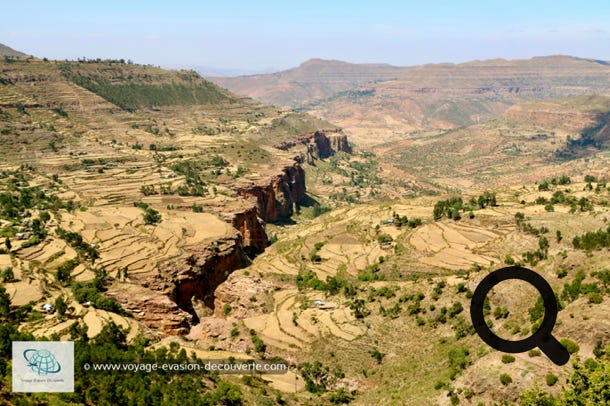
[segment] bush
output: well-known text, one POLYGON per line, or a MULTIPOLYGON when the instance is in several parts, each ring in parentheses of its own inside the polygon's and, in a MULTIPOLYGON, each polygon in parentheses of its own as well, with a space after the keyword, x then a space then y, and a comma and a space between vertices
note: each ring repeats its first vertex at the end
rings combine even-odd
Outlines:
POLYGON ((74 258, 65 262, 58 267, 55 274, 57 282, 69 282, 71 279, 71 272, 79 265, 80 261, 76 258, 74 258))
POLYGON ((538 349, 533 349, 527 352, 529 357, 534 357, 541 356, 541 351, 538 349))
POLYGON ((231 310, 231 305, 229 303, 225 303, 223 306, 223 313, 225 316, 230 314, 231 310))
POLYGON ((383 359, 386 356, 377 349, 373 349, 375 350, 370 351, 371 356, 378 362, 376 363, 381 363, 383 359))
POLYGON ((551 373, 550 373, 546 375, 546 384, 549 386, 553 386, 558 381, 558 377, 555 375, 551 373))
POLYGON ((329 400, 332 404, 341 404, 341 405, 350 403, 354 398, 353 394, 348 391, 347 389, 343 388, 339 388, 330 393, 329 400))
POLYGON ((469 350, 465 347, 455 349, 451 349, 448 354, 449 360, 449 365, 450 379, 455 381, 457 374, 470 365, 471 365, 472 361, 469 356, 469 350))
POLYGON ((512 363, 515 361, 515 357, 511 355, 507 354, 503 354, 505 355, 502 355, 502 363, 509 364, 507 363, 512 363))
POLYGON ((382 244, 387 243, 389 243, 393 241, 393 238, 388 234, 385 233, 378 235, 377 238, 378 243, 382 244))
POLYGON ((561 345, 565 347, 567 351, 571 354, 573 354, 579 351, 579 346, 574 342, 568 339, 563 339, 561 340, 560 341, 561 345))
POLYGON ((149 225, 159 223, 163 220, 159 212, 151 208, 146 208, 144 216, 144 220, 145 224, 149 225))
POLYGON ((463 311, 463 307, 460 302, 455 302, 448 310, 448 314, 447 314, 449 318, 453 318, 454 317, 463 311))
POLYGON ((598 304, 602 303, 603 299, 602 295, 598 292, 592 292, 588 295, 589 303, 598 304))
POLYGON ((509 312, 507 308, 500 307, 496 307, 494 310, 493 314, 495 319, 505 318, 508 317, 509 312))
POLYGON ((513 382, 511 376, 505 373, 502 373, 499 378, 501 383, 504 385, 507 385, 513 382))
POLYGON ((448 385, 445 382, 441 381, 437 381, 434 385, 434 389, 437 390, 439 390, 444 388, 448 385))

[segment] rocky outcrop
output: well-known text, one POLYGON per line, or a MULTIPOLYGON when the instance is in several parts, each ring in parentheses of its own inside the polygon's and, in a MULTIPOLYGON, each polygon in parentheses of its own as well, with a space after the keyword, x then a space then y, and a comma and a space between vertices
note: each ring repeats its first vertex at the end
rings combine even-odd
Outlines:
POLYGON ((235 234, 212 242, 207 245, 192 247, 187 254, 166 263, 159 269, 159 273, 148 281, 148 287, 166 293, 171 300, 176 303, 179 308, 191 314, 195 323, 198 317, 194 309, 195 302, 201 302, 210 309, 214 310, 214 293, 217 287, 235 270, 247 266, 250 262, 243 249, 242 235, 236 232, 235 234))
POLYGON ((350 153, 351 149, 348 142, 347 135, 344 134, 341 129, 333 129, 329 130, 320 130, 313 132, 306 133, 301 135, 295 140, 285 141, 274 146, 277 148, 286 151, 298 145, 305 145, 307 149, 308 162, 312 162, 314 158, 326 158, 331 156, 335 153, 340 151, 350 153))
POLYGON ((225 317, 222 310, 225 305, 231 306, 230 316, 237 319, 243 319, 260 315, 262 312, 259 304, 264 304, 267 300, 268 296, 272 294, 278 286, 271 282, 263 279, 255 275, 244 275, 241 271, 233 274, 224 282, 219 286, 215 293, 215 316, 220 317, 225 317))
POLYGON ((333 153, 329 139, 324 132, 316 131, 313 136, 310 142, 310 146, 312 144, 315 155, 319 158, 325 158, 330 157, 333 153))
POLYGON ((248 184, 236 185, 236 192, 243 197, 256 199, 256 203, 258 211, 258 215, 266 222, 273 222, 283 218, 289 218, 293 213, 295 204, 300 202, 304 198, 306 190, 305 179, 305 173, 299 163, 295 161, 292 165, 285 166, 281 172, 264 181, 256 182, 252 181, 248 184))
POLYGON ((134 285, 130 285, 125 288, 112 293, 107 293, 107 295, 115 298, 122 306, 126 310, 132 314, 134 318, 152 330, 168 336, 188 333, 192 320, 192 315, 182 309, 165 294, 161 292, 148 289, 141 286, 134 285))
POLYGON ((251 342, 249 335, 241 334, 236 337, 230 333, 235 327, 235 321, 223 318, 219 318, 215 316, 201 318, 200 323, 192 327, 186 338, 196 344, 200 348, 207 348, 214 345, 215 350, 222 350, 243 353, 252 348, 251 342))
POLYGON ((269 244, 268 237, 265 230, 263 221, 258 215, 258 210, 256 206, 251 206, 239 211, 228 213, 223 213, 223 218, 233 226, 237 230, 241 233, 243 240, 243 246, 246 251, 250 251, 254 254, 262 252, 269 244))
POLYGON ((340 133, 332 134, 329 137, 331 150, 335 152, 340 151, 348 153, 351 153, 351 148, 348 142, 347 135, 340 133))

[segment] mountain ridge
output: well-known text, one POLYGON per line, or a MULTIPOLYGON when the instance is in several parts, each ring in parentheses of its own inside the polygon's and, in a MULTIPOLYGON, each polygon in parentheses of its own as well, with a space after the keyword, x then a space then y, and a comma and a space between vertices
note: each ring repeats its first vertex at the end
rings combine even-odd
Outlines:
POLYGON ((26 57, 30 56, 22 52, 16 50, 8 46, 1 43, 0 44, 0 56, 19 57, 26 57))
POLYGON ((320 117, 337 124, 354 135, 353 141, 362 145, 383 143, 390 138, 408 138, 410 134, 423 131, 442 131, 487 121, 499 117, 511 106, 523 101, 555 99, 586 94, 610 94, 610 67, 605 61, 561 55, 552 55, 516 60, 494 59, 456 64, 448 63, 401 67, 351 64, 320 60, 306 61, 299 67, 273 74, 233 78, 208 78, 213 82, 238 94, 246 95, 262 102, 294 108, 320 117))

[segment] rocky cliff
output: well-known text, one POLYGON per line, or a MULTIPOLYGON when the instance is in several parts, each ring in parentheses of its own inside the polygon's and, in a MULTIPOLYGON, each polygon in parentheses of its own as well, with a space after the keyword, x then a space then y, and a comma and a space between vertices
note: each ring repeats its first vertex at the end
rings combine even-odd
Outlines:
POLYGON ((233 226, 237 230, 241 233, 243 240, 243 245, 246 252, 255 254, 264 251, 269 244, 268 237, 265 230, 263 221, 258 214, 258 209, 256 205, 252 205, 237 211, 223 213, 223 218, 233 226))
POLYGON ((293 140, 283 142, 275 145, 276 148, 286 151, 298 145, 305 145, 307 149, 308 158, 326 158, 331 156, 335 153, 340 151, 350 153, 351 149, 348 142, 347 135, 343 133, 341 129, 331 129, 327 130, 320 130, 303 134, 293 140))
POLYGON ((150 279, 148 285, 151 289, 163 291, 181 309, 191 314, 195 323, 198 317, 194 309, 195 302, 201 302, 210 310, 214 310, 214 294, 216 287, 226 280, 230 273, 237 269, 247 266, 250 262, 243 249, 243 240, 241 234, 235 232, 235 234, 212 242, 207 245, 192 247, 187 254, 166 263, 159 269, 159 273, 150 279))
POLYGON ((300 202, 304 198, 306 190, 305 179, 305 173, 299 163, 295 161, 292 165, 287 165, 277 174, 265 180, 257 182, 250 181, 250 184, 241 184, 236 187, 236 192, 243 197, 256 199, 258 214, 264 221, 271 222, 284 218, 290 217, 293 212, 295 204, 300 202))
POLYGON ((107 295, 115 298, 122 305, 124 309, 130 312, 134 318, 150 329, 162 335, 173 335, 184 334, 188 332, 193 319, 192 315, 182 309, 165 294, 161 288, 157 291, 133 284, 128 286, 124 286, 116 292, 107 293, 107 295))
POLYGON ((351 153, 351 148, 348 142, 347 135, 340 133, 330 134, 329 138, 331 150, 334 152, 343 151, 341 152, 351 153))

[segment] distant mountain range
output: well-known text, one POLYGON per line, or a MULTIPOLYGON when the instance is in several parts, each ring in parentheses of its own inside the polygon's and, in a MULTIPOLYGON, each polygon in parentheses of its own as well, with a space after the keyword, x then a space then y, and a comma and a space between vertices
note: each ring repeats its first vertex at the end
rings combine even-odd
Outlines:
POLYGON ((522 60, 497 59, 456 64, 432 64, 408 67, 398 67, 380 64, 353 64, 344 62, 315 59, 307 61, 296 68, 272 74, 246 76, 231 78, 210 77, 213 82, 236 93, 252 97, 262 102, 295 108, 310 112, 343 126, 354 134, 362 136, 361 141, 370 141, 371 130, 377 136, 396 135, 425 130, 449 129, 486 121, 498 117, 509 107, 521 101, 554 99, 585 94, 610 94, 610 63, 602 60, 585 59, 568 56, 546 56, 522 60))
POLYGON ((236 77, 211 77, 210 80, 226 88, 234 89, 236 93, 246 95, 265 102, 277 105, 301 106, 305 103, 330 97, 340 92, 356 88, 363 84, 389 80, 398 78, 403 75, 405 68, 397 67, 385 64, 355 64, 333 60, 312 59, 303 63, 298 67, 280 72, 236 77))

